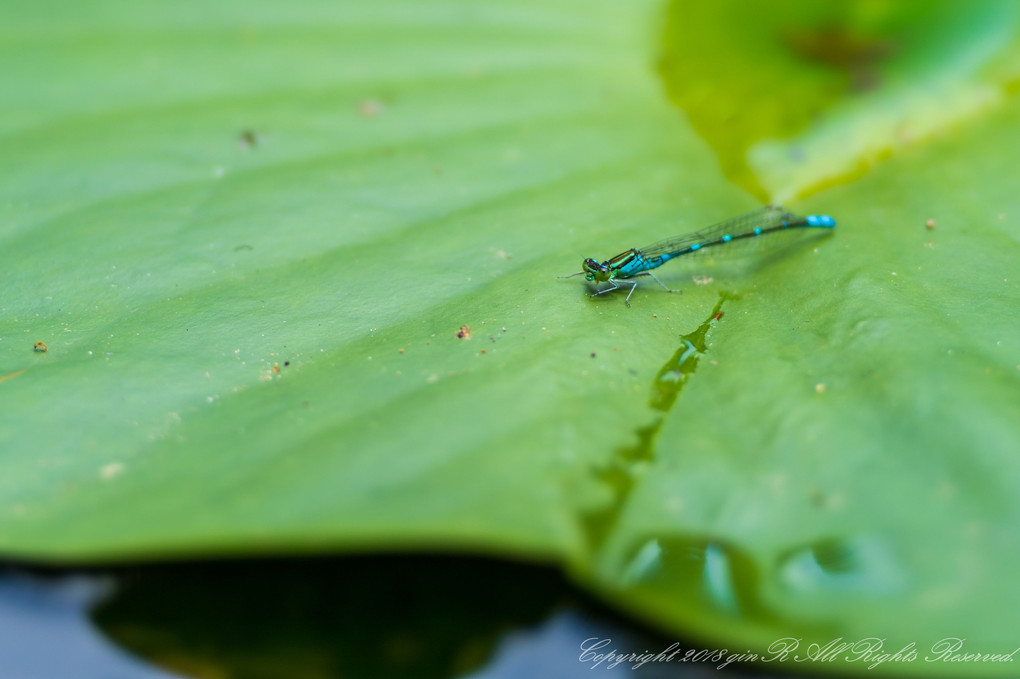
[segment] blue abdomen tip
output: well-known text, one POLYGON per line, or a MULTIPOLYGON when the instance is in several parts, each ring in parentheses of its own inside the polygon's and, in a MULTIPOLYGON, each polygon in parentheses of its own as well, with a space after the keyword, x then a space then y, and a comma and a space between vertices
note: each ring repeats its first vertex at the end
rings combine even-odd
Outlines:
POLYGON ((836 221, 831 216, 825 215, 810 215, 805 218, 808 225, 813 227, 832 228, 836 226, 836 221))

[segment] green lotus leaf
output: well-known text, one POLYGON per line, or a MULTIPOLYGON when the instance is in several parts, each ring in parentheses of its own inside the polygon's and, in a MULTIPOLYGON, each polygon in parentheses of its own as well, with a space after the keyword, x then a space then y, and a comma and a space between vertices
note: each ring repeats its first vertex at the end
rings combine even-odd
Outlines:
MULTIPOLYGON (((244 4, 219 0, 203 9, 108 1, 14 7, 1 28, 0 199, 0 408, 0 553, 9 558, 68 563, 273 553, 446 550, 555 562, 593 591, 670 631, 760 652, 782 636, 809 642, 873 636, 926 649, 945 637, 966 638, 966 652, 1011 653, 1016 616, 1018 425, 1018 204, 1010 152, 1020 144, 1013 3, 782 3, 763 16, 725 3, 498 2, 244 4), (627 307, 619 293, 589 298, 592 288, 574 274, 585 256, 599 259, 754 209, 764 199, 786 199, 797 213, 832 214, 839 224, 831 234, 804 234, 765 250, 738 247, 657 271, 677 295, 642 281, 627 307)), ((1010 663, 968 663, 969 674, 1010 675, 1010 663)), ((960 663, 933 662, 924 672, 959 677, 960 663)), ((917 671, 921 662, 883 664, 875 672, 917 671)))

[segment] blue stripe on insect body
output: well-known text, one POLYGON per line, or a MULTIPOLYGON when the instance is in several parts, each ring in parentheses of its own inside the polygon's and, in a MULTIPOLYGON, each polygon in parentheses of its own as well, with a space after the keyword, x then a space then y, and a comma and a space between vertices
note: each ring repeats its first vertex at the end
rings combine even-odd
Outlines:
POLYGON ((616 270, 616 275, 622 277, 628 277, 655 267, 655 264, 651 264, 647 258, 638 250, 631 250, 626 253, 627 257, 621 262, 616 262, 615 266, 612 265, 613 260, 606 262, 616 270))
POLYGON ((834 228, 836 225, 835 219, 828 215, 809 215, 804 218, 808 225, 812 227, 829 228, 834 228))
POLYGON ((652 260, 653 268, 661 265, 677 256, 679 256, 678 253, 665 253, 660 255, 652 260))

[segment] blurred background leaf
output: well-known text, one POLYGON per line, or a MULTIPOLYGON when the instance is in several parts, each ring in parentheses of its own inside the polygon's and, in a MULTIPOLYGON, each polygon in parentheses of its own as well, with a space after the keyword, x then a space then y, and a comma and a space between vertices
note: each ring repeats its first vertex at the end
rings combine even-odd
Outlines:
POLYGON ((751 5, 731 0, 709 3, 675 0, 668 4, 660 69, 671 98, 685 111, 696 130, 717 150, 725 175, 763 200, 786 201, 861 174, 879 160, 1002 104, 1007 91, 1015 88, 1019 74, 1016 43, 1017 5, 1010 0, 981 0, 965 3, 950 0, 890 2, 883 0, 826 3, 790 2, 751 5))

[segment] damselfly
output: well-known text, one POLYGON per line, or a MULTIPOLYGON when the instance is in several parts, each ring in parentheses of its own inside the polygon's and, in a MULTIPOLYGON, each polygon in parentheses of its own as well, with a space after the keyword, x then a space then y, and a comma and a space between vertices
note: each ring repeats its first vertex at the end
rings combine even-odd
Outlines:
POLYGON ((592 293, 592 297, 614 291, 622 285, 631 285, 625 301, 629 307, 629 300, 637 285, 636 277, 649 276, 669 292, 680 292, 670 289, 650 272, 672 259, 697 252, 709 247, 762 236, 794 228, 833 228, 836 224, 835 220, 827 215, 796 216, 780 206, 768 206, 725 221, 700 231, 664 240, 642 248, 629 249, 602 263, 590 258, 584 260, 581 271, 562 278, 584 275, 587 280, 596 282, 596 286, 606 281, 612 286, 592 293))

